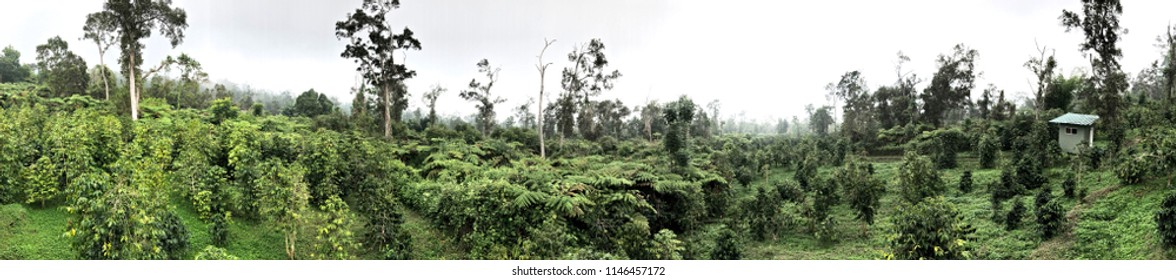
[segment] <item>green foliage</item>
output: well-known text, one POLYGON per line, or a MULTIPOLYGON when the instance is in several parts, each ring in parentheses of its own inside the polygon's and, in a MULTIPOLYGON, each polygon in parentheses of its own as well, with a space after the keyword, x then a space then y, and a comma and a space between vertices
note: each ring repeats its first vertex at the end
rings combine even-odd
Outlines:
POLYGON ((887 239, 889 251, 883 256, 887 259, 921 260, 926 259, 969 259, 973 257, 971 240, 975 229, 967 223, 953 204, 940 197, 929 197, 914 205, 905 203, 900 206, 892 221, 893 225, 893 230, 887 239))
POLYGON ((1043 174, 1043 169, 1040 162, 1035 158, 1031 156, 1023 156, 1017 161, 1016 172, 1016 182, 1028 190, 1034 190, 1042 187, 1047 183, 1047 179, 1043 174))
POLYGON ((1142 155, 1132 155, 1124 153, 1124 155, 1120 158, 1119 163, 1115 170, 1116 175, 1121 183, 1129 185, 1138 184, 1143 181, 1144 178, 1152 167, 1149 162, 1150 159, 1142 155))
POLYGON ((1058 235, 1061 231, 1063 226, 1065 211, 1059 201, 1055 200, 1050 200, 1036 210, 1036 220, 1039 226, 1039 232, 1044 239, 1049 239, 1058 235))
MULTIPOLYGON (((311 117, 328 114, 335 110, 335 104, 324 94, 316 92, 313 88, 304 92, 296 98, 294 106, 287 108, 289 115, 311 117)), ((251 112, 256 111, 261 108, 255 109, 251 108, 251 112)))
POLYGON ((1018 198, 1014 198, 1013 201, 1014 201, 1012 206, 1007 214, 1005 221, 1005 229, 1010 231, 1015 230, 1019 228, 1023 219, 1026 215, 1027 209, 1023 202, 1023 200, 1018 198))
POLYGON ((931 156, 936 168, 945 169, 957 167, 957 159, 956 154, 960 151, 968 150, 969 146, 967 139, 962 131, 958 129, 942 129, 929 132, 925 132, 917 137, 914 142, 919 150, 931 156))
POLYGON ((683 260, 681 253, 685 250, 685 248, 682 242, 672 230, 667 229, 663 229, 653 236, 652 247, 653 252, 649 253, 656 259, 661 260, 683 260))
POLYGON ((670 155, 673 163, 680 168, 688 166, 690 162, 690 147, 689 128, 694 119, 695 105, 691 99, 683 95, 677 101, 667 104, 663 111, 664 117, 669 124, 669 130, 663 139, 665 148, 670 155))
POLYGON ((336 196, 331 196, 319 207, 322 211, 316 221, 320 222, 314 244, 314 252, 310 253, 310 258, 346 260, 354 258, 355 254, 359 247, 359 243, 355 241, 351 230, 354 222, 348 206, 343 200, 336 196))
POLYGON ((971 192, 973 188, 973 184, 972 171, 968 170, 962 173, 959 180, 958 185, 960 192, 966 194, 971 192))
POLYGON ((805 210, 810 223, 810 228, 815 237, 822 242, 827 243, 835 241, 838 234, 835 229, 837 224, 831 215, 831 210, 838 202, 840 198, 836 191, 837 185, 831 180, 819 180, 813 184, 813 192, 811 202, 805 210))
POLYGON ((819 167, 819 162, 815 155, 810 154, 804 157, 804 160, 799 163, 793 177, 794 180, 799 183, 802 188, 806 190, 811 188, 814 180, 816 180, 816 174, 819 167))
POLYGON ((298 155, 300 163, 307 168, 306 180, 309 187, 311 205, 321 205, 329 197, 342 195, 339 185, 343 182, 345 164, 348 163, 343 160, 345 149, 342 137, 337 132, 321 130, 311 134, 303 142, 302 153, 298 155))
POLYGON ((1166 248, 1171 248, 1176 247, 1176 193, 1169 193, 1164 199, 1158 211, 1156 211, 1154 219, 1156 223, 1161 243, 1166 248))
POLYGON ((981 167, 986 168, 991 168, 995 167, 998 158, 999 148, 997 141, 991 134, 985 134, 977 145, 977 155, 978 155, 981 167))
POLYGON ((210 242, 214 245, 219 246, 224 246, 228 245, 229 235, 230 235, 229 224, 231 221, 231 214, 227 212, 226 213, 213 215, 211 220, 211 224, 209 227, 210 242))
POLYGON ((209 245, 195 255, 195 260, 239 260, 238 257, 228 253, 228 251, 222 248, 210 245, 209 245))
POLYGON ((296 247, 298 231, 304 221, 304 213, 307 207, 309 195, 306 184, 303 180, 305 169, 299 165, 288 166, 274 160, 270 160, 261 164, 258 169, 261 174, 253 183, 260 190, 259 213, 284 233, 285 239, 287 256, 292 259, 296 258, 296 247))
POLYGON ((715 248, 709 257, 714 260, 738 260, 742 258, 743 251, 742 248, 742 243, 733 230, 728 229, 724 229, 718 236, 715 241, 715 248))
POLYGON ((218 125, 226 120, 235 118, 238 116, 239 112, 238 108, 232 102, 231 98, 221 98, 221 99, 214 100, 209 108, 211 115, 210 123, 218 125))
POLYGON ((22 170, 22 177, 25 187, 25 191, 26 203, 39 203, 43 206, 46 201, 52 200, 57 197, 58 193, 60 192, 58 178, 57 167, 48 157, 42 156, 32 165, 22 170))
POLYGON ((755 188, 756 192, 753 200, 747 205, 741 208, 745 209, 745 218, 749 224, 749 228, 751 232, 757 239, 761 240, 770 239, 775 240, 784 223, 784 217, 781 211, 780 204, 781 204, 780 197, 773 191, 762 188, 755 188))
POLYGON ((1077 197, 1076 190, 1077 185, 1075 175, 1067 176, 1062 185, 1063 189, 1064 196, 1068 198, 1073 198, 1077 197))
POLYGON ((834 172, 834 181, 840 188, 845 195, 850 207, 856 211, 856 218, 869 224, 873 224, 876 214, 881 206, 880 200, 885 191, 883 183, 872 176, 867 165, 858 163, 857 161, 851 161, 834 172))
POLYGON ((167 255, 169 259, 177 259, 185 254, 189 246, 189 235, 187 229, 182 222, 179 217, 170 211, 166 211, 161 220, 161 225, 164 235, 161 241, 163 250, 167 255))
POLYGON ((899 168, 898 188, 903 199, 912 204, 918 203, 928 197, 932 197, 942 195, 945 191, 944 184, 940 176, 940 172, 933 167, 930 159, 924 156, 920 156, 913 152, 907 152, 905 156, 902 164, 899 168))

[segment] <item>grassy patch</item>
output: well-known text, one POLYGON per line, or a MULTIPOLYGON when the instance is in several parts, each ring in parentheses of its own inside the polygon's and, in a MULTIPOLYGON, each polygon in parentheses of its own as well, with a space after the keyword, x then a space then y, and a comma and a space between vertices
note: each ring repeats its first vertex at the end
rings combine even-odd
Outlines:
POLYGON ((70 247, 69 242, 63 235, 66 228, 67 216, 66 212, 57 207, 29 207, 19 204, 0 205, 0 259, 49 260, 61 260, 72 259, 76 257, 70 247))

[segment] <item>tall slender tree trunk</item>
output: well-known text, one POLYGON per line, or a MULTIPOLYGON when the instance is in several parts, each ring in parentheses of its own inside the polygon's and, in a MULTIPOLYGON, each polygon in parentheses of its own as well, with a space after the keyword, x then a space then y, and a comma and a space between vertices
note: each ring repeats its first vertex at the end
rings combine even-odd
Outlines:
POLYGON ((135 59, 133 55, 129 55, 130 61, 127 67, 128 67, 129 76, 128 78, 130 90, 129 92, 130 98, 132 120, 138 120, 139 115, 138 112, 138 96, 136 84, 135 71, 135 59))
POLYGON ((104 56, 105 50, 100 50, 100 63, 103 67, 102 68, 102 73, 101 73, 105 91, 105 100, 109 100, 109 95, 110 89, 108 80, 107 75, 108 68, 104 62, 104 56))
POLYGON ((385 138, 391 138, 391 120, 390 107, 389 88, 388 83, 384 83, 383 87, 384 119, 384 134, 385 138))
POLYGON ((539 109, 538 120, 538 124, 537 128, 539 134, 540 146, 541 158, 545 158, 545 144, 544 135, 543 116, 544 112, 543 103, 544 88, 543 77, 544 76, 541 71, 541 85, 539 94, 538 111, 539 109))

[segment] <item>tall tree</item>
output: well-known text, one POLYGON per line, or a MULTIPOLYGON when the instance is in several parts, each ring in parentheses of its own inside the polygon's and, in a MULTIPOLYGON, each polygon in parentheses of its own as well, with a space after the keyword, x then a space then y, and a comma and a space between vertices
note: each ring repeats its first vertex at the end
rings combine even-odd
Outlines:
POLYGON ((528 98, 527 102, 521 104, 517 107, 514 108, 514 117, 517 122, 518 126, 523 128, 530 129, 536 129, 536 117, 535 113, 531 111, 531 107, 535 104, 535 98, 528 98))
POLYGON ((435 84, 429 91, 422 95, 422 99, 426 104, 429 108, 429 114, 427 118, 427 121, 429 125, 436 123, 437 119, 436 111, 435 111, 437 99, 447 90, 439 85, 440 84, 435 84))
POLYGON ((590 98, 598 95, 605 90, 612 89, 614 80, 622 76, 618 70, 608 71, 604 69, 609 63, 603 51, 605 47, 600 39, 592 39, 588 44, 575 48, 568 56, 569 61, 574 65, 570 68, 564 68, 562 74, 562 86, 565 91, 580 100, 579 104, 580 110, 577 125, 582 136, 591 140, 595 138, 593 119, 593 105, 590 98))
POLYGON ((290 115, 312 117, 331 113, 334 108, 334 103, 324 94, 317 92, 313 89, 304 92, 297 97, 293 106, 289 108, 290 115))
POLYGON ((937 60, 938 69, 928 86, 919 97, 923 100, 923 119, 936 126, 942 125, 946 114, 950 111, 963 108, 969 100, 977 74, 974 68, 974 62, 978 52, 962 44, 958 44, 954 47, 952 56, 940 55, 937 60))
POLYGON ((864 78, 859 71, 849 71, 842 75, 838 82, 828 84, 825 88, 829 91, 829 95, 846 102, 842 109, 843 113, 843 118, 840 132, 854 141, 861 141, 875 134, 873 130, 875 119, 872 115, 874 107, 873 99, 869 94, 864 78))
POLYGON ((1034 98, 1036 110, 1040 111, 1044 110, 1045 95, 1048 91, 1048 87, 1054 75, 1054 72, 1057 67, 1057 63, 1052 53, 1047 57, 1045 56, 1046 48, 1039 46, 1039 56, 1032 58, 1023 65, 1032 71, 1037 79, 1037 83, 1034 98))
POLYGON ((184 30, 188 25, 186 21, 187 15, 183 9, 171 7, 172 0, 109 0, 105 3, 103 11, 88 15, 87 18, 107 18, 112 19, 117 31, 121 53, 120 62, 123 66, 124 74, 127 78, 130 92, 131 115, 133 120, 138 120, 139 87, 138 83, 142 80, 147 80, 147 74, 140 80, 136 70, 142 63, 142 51, 145 46, 140 42, 152 35, 154 29, 168 39, 173 48, 179 45, 184 40, 184 30))
POLYGON ((1165 98, 1169 105, 1173 104, 1173 95, 1176 90, 1176 34, 1173 33, 1176 31, 1176 25, 1170 25, 1166 30, 1166 34, 1157 38, 1159 42, 1160 47, 1164 49, 1165 54, 1161 61, 1163 61, 1163 66, 1161 72, 1164 82, 1165 98))
POLYGON ((543 63, 543 56, 548 47, 555 43, 555 40, 549 40, 545 39, 545 44, 538 57, 538 63, 536 67, 540 75, 540 86, 538 104, 538 130, 540 145, 541 158, 545 158, 545 154, 544 117, 544 106, 545 76, 547 67, 551 65, 551 63, 543 63))
POLYGON ((381 89, 384 115, 384 137, 391 137, 392 109, 392 87, 402 80, 414 77, 416 72, 408 69, 403 63, 397 64, 395 60, 395 50, 421 49, 421 45, 409 28, 405 27, 401 33, 394 33, 388 13, 400 6, 400 0, 364 0, 362 6, 353 13, 349 13, 346 19, 336 23, 336 37, 340 39, 346 38, 350 41, 340 56, 353 59, 360 65, 356 68, 372 85, 381 89))
MULTIPOLYGON (((118 41, 118 27, 112 13, 95 13, 87 16, 86 22, 83 28, 84 34, 83 39, 87 39, 91 40, 97 45, 100 59, 101 70, 105 71, 109 69, 104 62, 104 58, 106 51, 118 41)), ((109 73, 101 73, 102 80, 105 92, 105 99, 109 100, 110 88, 110 83, 108 79, 109 73)))
POLYGON ((706 106, 708 110, 710 110, 712 118, 715 124, 710 127, 714 130, 710 134, 714 135, 718 135, 722 130, 722 123, 720 120, 719 114, 721 107, 720 101, 717 99, 710 101, 706 106))
POLYGON ((831 108, 828 106, 823 106, 814 110, 810 110, 809 125, 813 132, 820 136, 827 136, 829 127, 835 123, 830 113, 831 108))
POLYGON ((0 83, 13 83, 26 81, 31 74, 31 69, 24 65, 20 64, 20 52, 11 46, 8 46, 4 48, 0 57, 0 83))
POLYGON ((1080 44, 1080 50, 1084 52, 1094 52, 1090 59, 1092 74, 1091 80, 1095 94, 1091 96, 1095 99, 1086 103, 1095 105, 1098 112, 1106 121, 1107 127, 1115 129, 1118 119, 1118 115, 1122 102, 1121 94, 1127 87, 1127 81, 1126 74, 1121 71, 1121 66, 1118 60, 1122 55, 1122 51, 1117 45, 1120 36, 1126 32, 1119 24, 1119 18, 1122 13, 1122 6, 1118 0, 1082 0, 1083 8, 1081 15, 1065 9, 1059 19, 1062 26, 1069 32, 1075 29, 1080 29, 1085 37, 1085 41, 1080 44))
POLYGON ((198 93, 201 84, 208 81, 208 74, 203 69, 199 62, 186 54, 182 54, 175 60, 180 72, 180 90, 177 91, 176 102, 176 108, 181 108, 182 105, 186 105, 190 108, 203 108, 207 106, 208 100, 191 101, 186 104, 182 103, 184 92, 191 92, 189 96, 194 98, 200 95, 198 93))
POLYGON ((68 44, 58 36, 49 39, 46 43, 36 47, 38 68, 46 76, 48 86, 54 95, 62 97, 75 94, 84 94, 89 80, 86 63, 81 57, 68 50, 68 44))
POLYGON ((993 107, 993 94, 998 91, 994 84, 989 83, 987 88, 983 90, 981 97, 976 103, 979 114, 982 119, 989 119, 991 116, 991 111, 993 107))
POLYGON ((483 59, 477 63, 478 72, 484 74, 487 78, 486 82, 478 82, 477 79, 472 79, 469 85, 469 89, 460 93, 460 97, 469 101, 477 102, 476 106, 479 112, 478 119, 478 126, 484 135, 490 135, 495 124, 495 118, 494 105, 505 102, 501 97, 493 97, 491 94, 492 87, 497 80, 500 68, 494 68, 492 69, 487 59, 483 59))

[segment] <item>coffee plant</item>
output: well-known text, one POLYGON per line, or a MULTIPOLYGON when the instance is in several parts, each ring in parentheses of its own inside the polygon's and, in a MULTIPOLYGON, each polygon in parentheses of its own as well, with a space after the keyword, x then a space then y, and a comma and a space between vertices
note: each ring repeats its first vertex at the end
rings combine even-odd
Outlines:
POLYGON ((924 200, 924 198, 942 195, 945 191, 944 184, 941 179, 940 172, 933 167, 930 159, 924 156, 920 156, 913 152, 907 152, 899 169, 899 174, 898 187, 901 196, 907 203, 916 204, 924 200))
POLYGON ((972 248, 972 234, 976 231, 964 219, 955 206, 941 197, 929 197, 916 204, 903 203, 892 220, 893 228, 887 238, 888 250, 883 257, 887 259, 920 260, 929 259, 969 259, 973 257, 972 248))
MULTIPOLYGON (((1161 203, 1160 208, 1156 213, 1154 218, 1157 225, 1157 230, 1162 245, 1166 248, 1172 248, 1176 247, 1176 192, 1170 192, 1161 203)), ((1172 189, 1170 185, 1168 189, 1172 189)))

